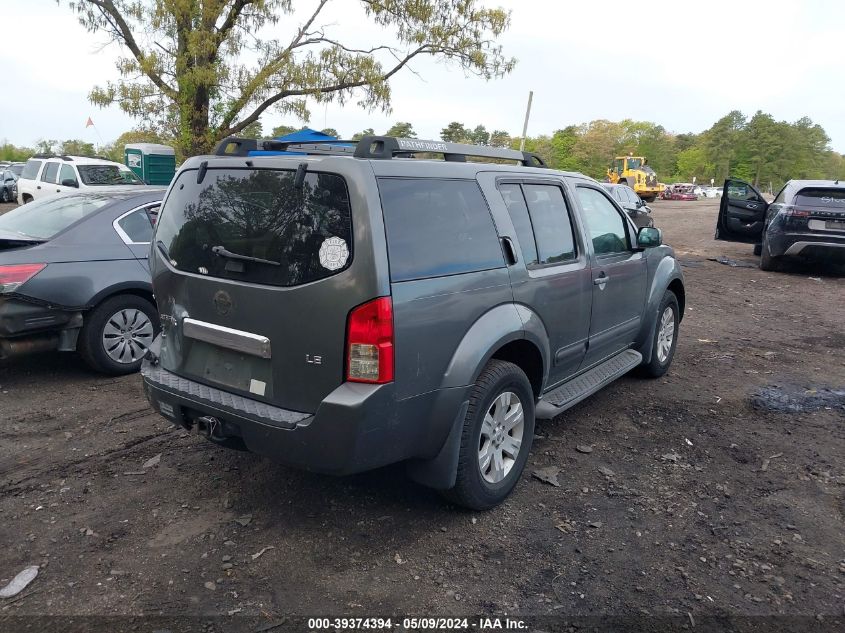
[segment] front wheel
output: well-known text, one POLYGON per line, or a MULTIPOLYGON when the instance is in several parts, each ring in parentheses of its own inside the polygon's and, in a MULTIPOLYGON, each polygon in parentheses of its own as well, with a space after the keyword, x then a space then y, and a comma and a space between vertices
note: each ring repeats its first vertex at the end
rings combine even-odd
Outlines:
POLYGON ((475 510, 486 510, 498 505, 510 494, 518 481, 527 461, 534 434, 534 395, 527 377, 519 367, 509 362, 492 360, 485 367, 473 388, 463 426, 455 487, 443 492, 446 498, 459 505, 475 510))
POLYGON ((2 193, 2 202, 5 203, 11 202, 11 196, 9 190, 5 188, 3 188, 2 193))
POLYGON ((668 370, 672 362, 677 344, 677 337, 680 318, 679 307, 676 295, 671 291, 667 289, 659 306, 657 320, 655 326, 650 361, 641 366, 642 372, 647 376, 655 378, 663 376, 668 370))
POLYGON ((118 375, 132 373, 139 370, 144 356, 159 329, 159 323, 156 309, 149 301, 134 295, 120 295, 107 299, 91 311, 85 318, 83 328, 79 336, 79 351, 86 363, 95 370, 105 374, 118 375))

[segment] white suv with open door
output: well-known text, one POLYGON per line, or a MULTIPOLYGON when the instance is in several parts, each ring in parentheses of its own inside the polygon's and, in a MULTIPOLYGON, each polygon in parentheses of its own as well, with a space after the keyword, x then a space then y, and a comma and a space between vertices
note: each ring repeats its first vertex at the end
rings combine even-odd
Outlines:
POLYGON ((69 191, 110 189, 145 184, 127 167, 117 162, 96 158, 69 156, 36 155, 28 160, 18 181, 18 204, 25 204, 33 200, 69 191))

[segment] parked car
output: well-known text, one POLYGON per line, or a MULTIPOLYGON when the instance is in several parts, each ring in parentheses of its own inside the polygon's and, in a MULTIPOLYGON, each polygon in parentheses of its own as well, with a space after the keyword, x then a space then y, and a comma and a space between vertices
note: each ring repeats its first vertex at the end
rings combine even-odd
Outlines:
POLYGON ((17 198, 17 176, 8 166, 7 168, 0 170, 0 201, 5 203, 15 201, 17 198))
POLYGON ((163 189, 144 186, 131 191, 64 194, 36 201, 0 215, 0 358, 9 358, 36 351, 77 351, 92 368, 104 373, 121 374, 136 371, 160 324, 153 297, 147 259, 154 218, 164 193, 163 189))
POLYGON ((656 228, 637 229, 598 182, 582 175, 546 169, 536 156, 514 150, 368 135, 354 146, 318 148, 280 141, 224 139, 213 156, 192 157, 181 166, 163 204, 149 261, 163 329, 142 366, 145 390, 153 408, 175 424, 200 430, 220 445, 248 449, 309 470, 344 475, 404 460, 413 479, 441 490, 455 503, 482 510, 501 502, 514 487, 528 459, 536 418, 550 419, 638 365, 648 376, 664 375, 672 360, 685 298, 682 270, 656 228), (469 155, 520 162, 520 166, 462 161, 469 155), (314 155, 254 156, 250 150, 300 151, 314 155), (442 154, 447 160, 401 159, 416 151, 442 154))
POLYGON ((721 199, 715 239, 755 244, 754 253, 760 255, 760 269, 770 271, 780 270, 785 259, 798 256, 818 260, 845 263, 845 182, 824 180, 794 180, 787 182, 771 203, 766 202, 762 194, 752 185, 736 179, 728 179, 723 188, 729 194, 721 199))
POLYGON ((75 191, 98 190, 109 188, 146 185, 127 167, 119 163, 103 159, 73 156, 53 156, 37 155, 27 161, 18 182, 18 203, 24 204, 43 197, 75 191))
POLYGON ((677 183, 667 187, 662 194, 663 199, 670 200, 682 200, 684 201, 697 200, 698 198, 694 192, 694 187, 692 184, 684 183, 677 183))
POLYGON ((15 174, 15 176, 19 178, 21 176, 25 163, 21 162, 16 162, 10 164, 8 168, 15 174))
POLYGON ((655 225, 651 216, 651 209, 636 193, 633 189, 625 185, 617 185, 603 182, 602 186, 609 191, 614 199, 628 215, 638 228, 649 227, 655 225))
POLYGON ((705 198, 717 198, 722 196, 722 188, 720 187, 708 186, 703 188, 703 193, 705 198))

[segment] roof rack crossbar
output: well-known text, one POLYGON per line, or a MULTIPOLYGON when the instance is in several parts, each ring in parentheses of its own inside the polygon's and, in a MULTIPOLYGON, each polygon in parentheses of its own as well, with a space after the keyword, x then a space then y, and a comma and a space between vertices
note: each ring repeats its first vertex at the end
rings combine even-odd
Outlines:
POLYGON ((358 140, 319 140, 293 142, 274 139, 259 140, 236 137, 229 137, 220 141, 215 150, 217 156, 246 157, 253 151, 288 151, 309 154, 338 155, 351 155, 357 158, 375 160, 388 160, 398 157, 409 157, 415 154, 424 153, 442 154, 445 160, 451 162, 465 162, 467 157, 487 158, 503 160, 511 160, 528 167, 546 167, 545 161, 536 154, 512 149, 437 141, 381 136, 365 136, 358 140))

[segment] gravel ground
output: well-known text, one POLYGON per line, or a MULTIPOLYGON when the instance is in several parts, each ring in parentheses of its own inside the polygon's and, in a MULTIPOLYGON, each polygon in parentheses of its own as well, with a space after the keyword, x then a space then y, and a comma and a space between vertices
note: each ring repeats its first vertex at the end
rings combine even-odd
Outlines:
POLYGON ((509 501, 488 513, 470 513, 446 505, 437 494, 408 482, 400 466, 340 479, 298 472, 251 454, 226 451, 173 428, 146 406, 138 376, 107 378, 92 374, 75 355, 48 354, 0 363, 0 544, 0 588, 27 565, 40 565, 40 575, 20 596, 0 602, 0 617, 44 615, 215 615, 233 613, 272 622, 284 615, 439 615, 680 616, 692 626, 709 618, 780 615, 807 616, 822 627, 845 625, 845 469, 845 278, 808 267, 785 273, 761 273, 749 247, 712 241, 718 201, 654 203, 654 217, 685 267, 688 303, 672 372, 657 381, 627 376, 553 421, 541 423, 526 473, 509 501), (531 476, 543 467, 559 468, 559 488, 531 476), (721 255, 751 267, 732 267, 708 260, 721 255))

